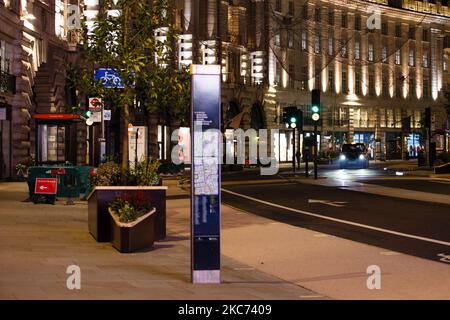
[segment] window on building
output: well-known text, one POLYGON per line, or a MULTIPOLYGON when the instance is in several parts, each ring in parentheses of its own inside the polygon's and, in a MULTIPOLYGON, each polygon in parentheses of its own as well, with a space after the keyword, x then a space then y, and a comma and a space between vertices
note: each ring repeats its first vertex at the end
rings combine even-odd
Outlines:
POLYGON ((386 126, 386 109, 382 108, 380 108, 379 111, 379 123, 380 127, 385 128, 386 126))
POLYGON ((315 69, 315 84, 314 88, 316 89, 320 89, 320 73, 321 73, 320 69, 316 68, 318 69, 315 69))
POLYGON ((382 47, 381 54, 382 61, 383 63, 387 63, 387 47, 382 47))
POLYGON ((289 67, 289 87, 292 89, 296 88, 295 87, 295 66, 292 64, 290 64, 289 67))
POLYGON ((302 32, 301 47, 303 51, 306 51, 307 49, 307 34, 306 30, 303 30, 302 32))
POLYGON ((307 81, 309 77, 308 76, 308 68, 307 66, 303 66, 301 70, 301 90, 303 91, 307 90, 307 81))
POLYGON ((415 39, 416 29, 414 26, 410 26, 409 28, 408 35, 409 39, 413 40, 415 39))
POLYGON ((342 13, 341 20, 342 29, 343 28, 348 28, 348 17, 347 13, 342 13))
POLYGON ((288 34, 288 48, 294 48, 294 35, 292 30, 289 30, 287 36, 288 34))
POLYGON ((328 92, 331 94, 335 93, 334 92, 334 72, 333 70, 329 70, 328 73, 328 92))
POLYGON ((2 40, 0 40, 0 71, 7 72, 5 73, 10 73, 10 69, 11 59, 9 50, 6 47, 6 41, 2 40))
POLYGON ((346 39, 342 39, 341 42, 341 56, 344 58, 348 57, 347 56, 347 41, 346 39))
POLYGON ((395 53, 395 63, 396 65, 400 65, 401 63, 401 53, 400 49, 397 49, 395 53))
POLYGON ((317 54, 321 53, 320 52, 320 34, 316 33, 314 40, 314 52, 317 54))
POLYGON ((386 22, 382 22, 382 31, 381 31, 383 35, 387 35, 388 33, 388 23, 386 22))
POLYGON ((357 95, 361 95, 361 74, 358 72, 356 72, 355 77, 355 94, 357 95))
POLYGON ((409 52, 409 66, 413 67, 415 64, 415 58, 414 49, 410 49, 409 52))
POLYGON ((429 51, 425 50, 423 52, 423 62, 422 64, 424 68, 428 68, 429 67, 429 63, 428 52, 429 51))
POLYGON ((281 0, 276 0, 275 7, 275 11, 280 12, 281 12, 282 8, 281 0))
POLYGON ((294 16, 295 12, 294 11, 294 3, 293 1, 289 1, 288 6, 288 13, 290 16, 294 16))
POLYGON ((372 62, 374 61, 374 44, 370 42, 369 41, 368 48, 368 59, 371 63, 372 62))
POLYGON ((394 110, 392 109, 387 109, 386 112, 386 127, 390 128, 394 128, 395 127, 394 110))
POLYGON ((281 39, 280 34, 278 31, 275 35, 274 40, 276 46, 280 46, 281 44, 281 39))
POLYGON ((309 18, 308 10, 308 6, 306 3, 304 6, 303 4, 302 11, 302 18, 306 20, 309 18))
POLYGON ((328 24, 330 25, 334 25, 334 11, 330 10, 328 12, 328 24))
POLYGON ((281 66, 279 62, 277 61, 276 60, 275 67, 275 84, 279 85, 281 82, 281 66))
POLYGON ((342 92, 343 94, 347 94, 348 92, 348 86, 347 77, 347 73, 348 72, 344 71, 342 73, 342 92))
POLYGON ((328 39, 328 53, 330 56, 334 55, 334 43, 332 35, 330 35, 328 39))
POLYGON ((443 63, 443 69, 444 71, 448 71, 448 63, 449 62, 445 61, 443 63))
POLYGON ((429 39, 429 30, 425 29, 423 29, 423 33, 422 38, 423 41, 427 41, 428 43, 429 39))
POLYGON ((314 20, 317 22, 320 22, 320 17, 321 19, 320 14, 320 8, 315 8, 314 20))
POLYGON ((355 15, 355 30, 361 30, 361 16, 359 15, 355 15))
POLYGON ((355 44, 355 58, 356 60, 360 60, 361 56, 360 42, 358 41, 356 41, 355 44))
POLYGON ((397 37, 401 37, 402 35, 401 36, 401 31, 402 29, 400 24, 397 24, 395 27, 395 36, 397 37))

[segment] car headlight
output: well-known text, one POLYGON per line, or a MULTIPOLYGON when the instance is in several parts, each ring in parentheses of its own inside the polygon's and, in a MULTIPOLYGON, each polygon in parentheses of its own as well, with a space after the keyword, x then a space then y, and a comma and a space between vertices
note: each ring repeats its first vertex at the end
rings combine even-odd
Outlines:
POLYGON ((340 155, 339 159, 341 160, 345 160, 346 159, 345 155, 340 155))
POLYGON ((365 160, 365 159, 364 155, 359 155, 359 159, 361 160, 365 160))

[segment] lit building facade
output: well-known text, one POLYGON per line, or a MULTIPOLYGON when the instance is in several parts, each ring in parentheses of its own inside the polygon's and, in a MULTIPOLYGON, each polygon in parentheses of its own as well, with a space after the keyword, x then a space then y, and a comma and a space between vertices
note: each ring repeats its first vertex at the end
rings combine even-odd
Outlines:
MULTIPOLYGON (((180 52, 180 63, 218 63, 222 63, 224 118, 244 112, 241 128, 277 128, 281 130, 275 142, 275 153, 280 161, 289 161, 292 157, 292 132, 281 123, 283 107, 294 106, 303 109, 305 137, 314 130, 309 107, 312 89, 319 88, 321 92, 320 150, 324 152, 338 149, 344 142, 363 142, 369 147, 374 158, 402 158, 402 149, 414 157, 425 142, 422 121, 425 107, 431 107, 433 114, 433 131, 443 129, 446 124, 443 95, 448 79, 449 58, 444 52, 450 32, 450 10, 447 2, 405 1, 370 1, 302 1, 282 0, 260 1, 197 1, 178 1, 178 22, 182 30, 180 52), (402 120, 409 117, 411 122, 411 133, 402 135, 402 120)), ((437 149, 445 148, 445 141, 436 135, 437 149)), ((302 144, 303 136, 295 139, 302 144)))

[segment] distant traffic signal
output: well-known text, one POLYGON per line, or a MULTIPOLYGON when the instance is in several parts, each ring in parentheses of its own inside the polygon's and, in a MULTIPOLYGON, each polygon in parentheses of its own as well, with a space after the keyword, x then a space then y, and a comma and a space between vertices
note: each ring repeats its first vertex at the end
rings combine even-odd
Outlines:
POLYGON ((283 118, 282 120, 285 125, 289 128, 297 128, 301 129, 302 128, 303 122, 302 116, 303 114, 301 110, 297 109, 297 107, 291 106, 292 107, 287 107, 283 109, 283 118))
POLYGON ((312 117, 313 121, 319 121, 320 119, 320 111, 321 107, 320 102, 320 90, 318 89, 313 89, 311 93, 311 109, 312 117))

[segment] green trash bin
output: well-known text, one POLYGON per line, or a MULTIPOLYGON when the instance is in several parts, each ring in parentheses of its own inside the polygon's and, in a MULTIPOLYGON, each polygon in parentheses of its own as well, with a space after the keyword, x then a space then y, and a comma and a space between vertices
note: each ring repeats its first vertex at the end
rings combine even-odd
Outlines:
POLYGON ((58 184, 58 191, 57 193, 58 197, 69 198, 79 198, 80 194, 80 187, 79 174, 76 167, 59 167, 56 172, 57 172, 58 184))
POLYGON ((79 178, 80 190, 80 194, 82 194, 86 197, 91 191, 90 179, 90 175, 93 169, 93 167, 89 166, 77 166, 76 169, 78 173, 79 178))

